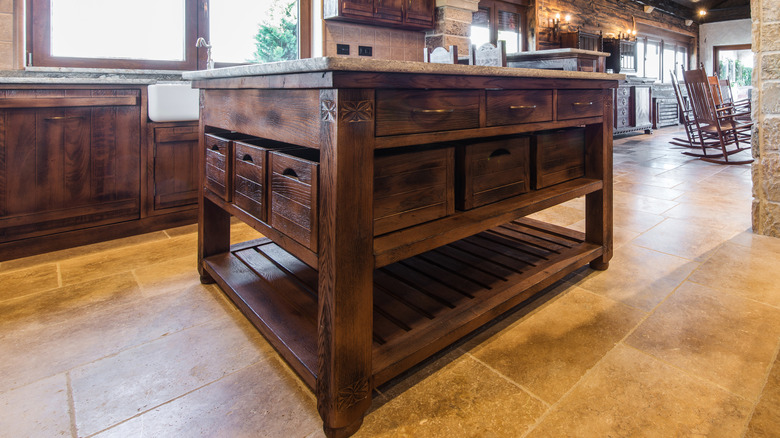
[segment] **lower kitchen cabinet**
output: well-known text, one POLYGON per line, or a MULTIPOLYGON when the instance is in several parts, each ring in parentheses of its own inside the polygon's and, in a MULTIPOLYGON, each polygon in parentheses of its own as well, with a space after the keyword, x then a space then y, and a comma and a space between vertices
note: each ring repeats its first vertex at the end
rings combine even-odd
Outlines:
POLYGON ((619 134, 637 131, 644 131, 649 133, 652 129, 651 84, 634 85, 629 83, 624 83, 614 90, 614 122, 613 124, 614 134, 619 134))
POLYGON ((4 260, 191 223, 196 220, 197 122, 181 126, 170 124, 160 127, 152 151, 148 151, 145 85, 0 85, 0 260, 4 260))

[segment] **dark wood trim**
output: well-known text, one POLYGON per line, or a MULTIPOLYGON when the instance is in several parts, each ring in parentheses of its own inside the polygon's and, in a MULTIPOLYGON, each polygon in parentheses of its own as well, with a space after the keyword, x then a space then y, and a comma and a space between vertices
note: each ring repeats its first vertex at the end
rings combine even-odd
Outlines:
POLYGON ((27 98, 10 98, 0 100, 0 108, 36 108, 59 107, 76 107, 99 106, 136 106, 139 102, 139 98, 135 96, 123 96, 119 97, 105 96, 104 97, 97 96, 93 97, 64 97, 60 98, 56 97, 48 98, 31 99, 27 98))
POLYGON ((750 50, 753 46, 750 44, 738 44, 734 45, 727 45, 713 46, 712 67, 712 74, 718 77, 719 73, 719 52, 722 50, 750 50))

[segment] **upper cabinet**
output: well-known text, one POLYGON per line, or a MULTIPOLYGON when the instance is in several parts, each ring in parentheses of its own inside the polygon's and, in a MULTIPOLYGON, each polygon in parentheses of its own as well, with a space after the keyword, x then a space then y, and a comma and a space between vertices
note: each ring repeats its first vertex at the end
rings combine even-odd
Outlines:
POLYGON ((379 26, 388 26, 409 29, 433 29, 435 0, 324 0, 324 19, 344 20, 379 26))

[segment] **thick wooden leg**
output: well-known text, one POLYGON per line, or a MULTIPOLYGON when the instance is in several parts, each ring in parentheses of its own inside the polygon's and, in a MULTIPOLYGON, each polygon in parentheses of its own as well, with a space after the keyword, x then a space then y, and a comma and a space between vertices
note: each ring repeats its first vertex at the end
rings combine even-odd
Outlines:
POLYGON ((211 255, 227 252, 230 248, 230 214, 222 209, 205 197, 201 197, 199 205, 198 238, 198 269, 201 283, 206 284, 214 283, 214 281, 208 273, 204 270, 202 260, 211 255))
POLYGON ((321 132, 319 195, 319 231, 318 370, 316 389, 318 409, 324 423, 324 430, 329 437, 347 437, 360 427, 364 415, 371 403, 372 378, 373 268, 373 167, 374 99, 372 90, 323 90, 320 95, 321 119, 321 132))
POLYGON ((588 125, 586 129, 586 175, 591 178, 601 179, 604 185, 602 190, 586 195, 586 241, 603 246, 603 254, 598 258, 590 262, 590 266, 597 270, 606 270, 613 255, 613 197, 612 174, 613 170, 612 113, 612 90, 605 90, 604 99, 604 123, 597 125, 588 125))

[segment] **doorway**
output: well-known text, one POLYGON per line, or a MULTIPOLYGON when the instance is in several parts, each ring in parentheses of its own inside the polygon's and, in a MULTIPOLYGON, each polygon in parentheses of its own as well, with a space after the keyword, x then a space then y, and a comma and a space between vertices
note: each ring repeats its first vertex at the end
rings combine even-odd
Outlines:
POLYGON ((753 54, 750 44, 743 44, 739 45, 735 45, 713 46, 713 73, 721 79, 728 79, 732 87, 733 96, 735 100, 739 100, 749 98, 752 88, 753 54))

